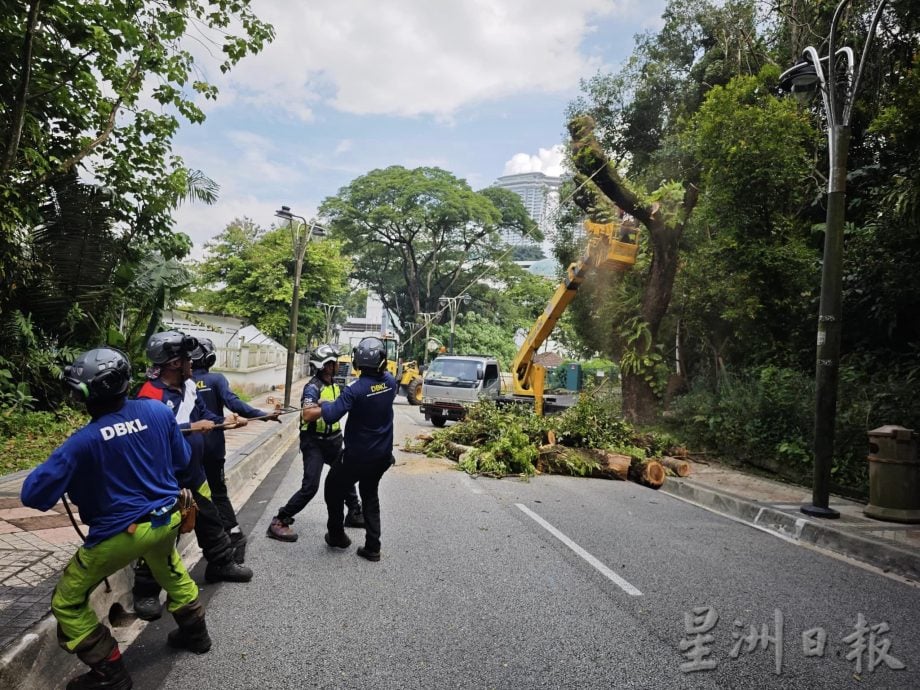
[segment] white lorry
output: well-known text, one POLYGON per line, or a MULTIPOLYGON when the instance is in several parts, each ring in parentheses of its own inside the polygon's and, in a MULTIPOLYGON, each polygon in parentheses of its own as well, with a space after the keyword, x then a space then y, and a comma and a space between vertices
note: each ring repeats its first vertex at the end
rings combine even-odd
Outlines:
POLYGON ((424 376, 420 409, 426 420, 430 420, 435 427, 443 427, 448 420, 455 421, 462 420, 466 413, 466 407, 482 399, 498 399, 501 392, 501 379, 498 362, 495 358, 483 355, 440 355, 432 361, 424 376))

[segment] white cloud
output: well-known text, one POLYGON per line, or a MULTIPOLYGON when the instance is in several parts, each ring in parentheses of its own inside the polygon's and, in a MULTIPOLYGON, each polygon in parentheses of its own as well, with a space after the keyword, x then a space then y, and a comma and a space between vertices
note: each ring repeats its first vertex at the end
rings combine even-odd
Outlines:
POLYGON ((593 31, 596 20, 631 14, 634 0, 476 0, 449 3, 426 0, 389 0, 385 3, 369 3, 364 0, 318 0, 308 3, 294 3, 289 0, 258 0, 252 4, 258 15, 274 25, 277 39, 260 54, 242 61, 226 77, 214 76, 222 91, 216 106, 241 100, 249 104, 278 107, 301 119, 310 119, 319 100, 347 113, 447 117, 461 107, 519 94, 558 92, 572 89, 580 77, 591 74, 600 66, 598 60, 584 55, 580 49, 583 39, 593 31))
POLYGON ((352 150, 353 146, 353 141, 349 139, 342 139, 337 145, 335 149, 334 153, 338 155, 352 150))
POLYGON ((548 149, 540 148, 537 155, 518 153, 505 163, 503 175, 508 175, 535 172, 541 172, 549 176, 557 177, 562 175, 565 170, 565 149, 560 143, 548 149))

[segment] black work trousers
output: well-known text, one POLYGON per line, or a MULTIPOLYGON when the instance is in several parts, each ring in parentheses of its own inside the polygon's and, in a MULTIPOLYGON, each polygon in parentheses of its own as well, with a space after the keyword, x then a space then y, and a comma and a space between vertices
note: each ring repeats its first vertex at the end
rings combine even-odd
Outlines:
POLYGON ((225 530, 229 531, 238 525, 238 520, 233 506, 230 500, 225 475, 225 464, 226 460, 224 456, 210 455, 206 453, 203 460, 203 466, 211 493, 212 500, 218 511, 225 530))
POLYGON ((365 526, 365 548, 369 551, 376 552, 380 550, 381 542, 381 522, 378 489, 381 478, 394 462, 392 454, 378 459, 349 458, 346 451, 342 461, 332 465, 326 479, 324 487, 324 497, 327 509, 327 530, 333 538, 344 534, 344 525, 343 502, 348 491, 357 482, 362 503, 365 526))
MULTIPOLYGON (((205 558, 208 562, 223 565, 233 559, 234 549, 229 536, 224 528, 219 511, 213 502, 196 490, 192 490, 194 499, 198 507, 195 529, 196 538, 205 558)), ((135 580, 132 592, 134 597, 157 597, 161 589, 144 560, 139 558, 134 568, 135 580)))
MULTIPOLYGON (((339 434, 331 438, 326 438, 306 432, 300 432, 300 445, 303 463, 303 477, 301 486, 279 511, 277 517, 285 521, 293 520, 294 516, 304 509, 317 493, 319 488, 324 464, 332 466, 339 463, 343 452, 342 436, 339 434)), ((361 507, 357 492, 353 483, 343 497, 343 501, 350 511, 360 511, 361 507)))

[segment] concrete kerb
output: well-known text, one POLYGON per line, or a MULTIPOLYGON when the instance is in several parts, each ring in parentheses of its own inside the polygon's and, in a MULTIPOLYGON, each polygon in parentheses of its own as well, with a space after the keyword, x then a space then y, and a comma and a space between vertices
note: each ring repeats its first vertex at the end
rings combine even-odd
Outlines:
MULTIPOLYGON (((57 626, 54 617, 49 613, 18 641, 7 648, 0 657, 0 688, 16 688, 20 690, 45 690, 57 686, 63 678, 85 671, 85 667, 75 656, 65 653, 57 644, 57 626)), ((297 422, 292 414, 273 430, 270 436, 263 435, 255 439, 228 458, 226 474, 227 487, 231 496, 237 497, 253 479, 271 469, 297 440, 297 422)), ((134 609, 131 594, 133 579, 132 568, 128 567, 108 577, 111 591, 106 591, 105 585, 97 587, 91 596, 91 603, 101 621, 111 627, 116 638, 121 642, 120 628, 141 625, 133 614, 124 615, 134 609), (121 614, 122 620, 112 622, 109 614, 121 614)), ((178 547, 190 570, 201 555, 193 534, 182 536, 178 547)))
POLYGON ((896 545, 872 540, 837 529, 831 524, 814 521, 803 515, 798 516, 724 492, 715 490, 695 484, 691 480, 669 477, 660 490, 711 510, 728 515, 793 542, 799 542, 847 556, 911 580, 920 581, 920 555, 896 545))

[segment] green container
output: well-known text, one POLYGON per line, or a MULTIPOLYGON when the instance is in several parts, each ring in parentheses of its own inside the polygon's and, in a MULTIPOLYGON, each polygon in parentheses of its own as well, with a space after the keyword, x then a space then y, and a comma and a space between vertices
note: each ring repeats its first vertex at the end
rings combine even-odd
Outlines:
POLYGON ((903 523, 920 523, 920 459, 918 455, 918 435, 912 430, 893 425, 887 425, 869 432, 869 456, 870 502, 863 512, 868 516, 879 520, 903 523))
POLYGON ((571 363, 566 365, 565 374, 565 388, 570 391, 578 391, 582 390, 583 384, 582 367, 580 363, 571 363))

